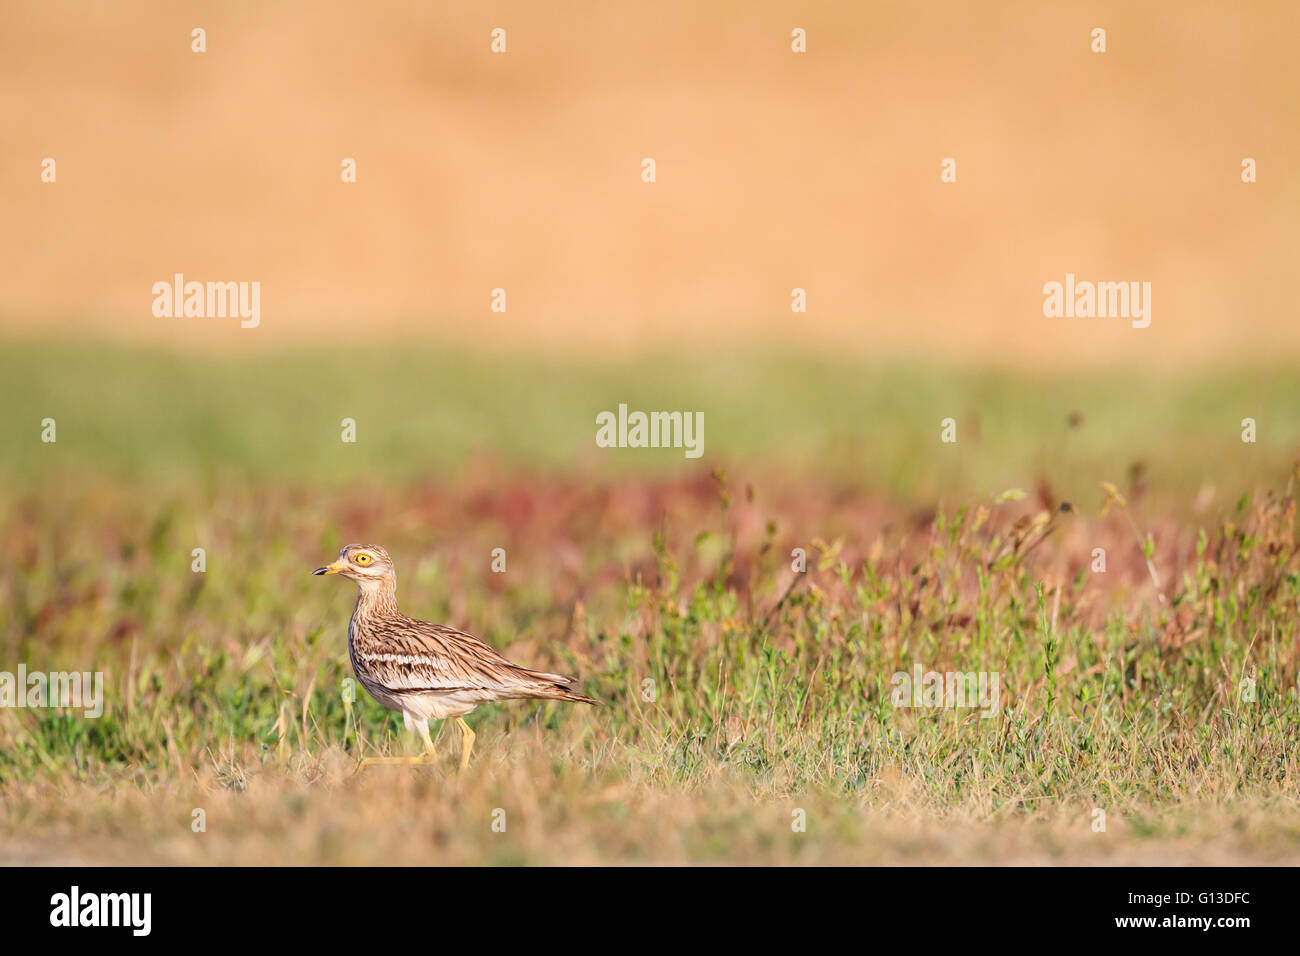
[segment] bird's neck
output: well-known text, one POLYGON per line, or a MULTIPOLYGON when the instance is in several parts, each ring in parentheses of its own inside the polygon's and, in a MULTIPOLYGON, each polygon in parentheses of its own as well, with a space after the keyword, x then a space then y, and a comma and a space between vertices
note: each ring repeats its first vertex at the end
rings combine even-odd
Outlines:
POLYGON ((354 617, 394 617, 398 615, 395 581, 367 581, 359 584, 359 594, 354 617))

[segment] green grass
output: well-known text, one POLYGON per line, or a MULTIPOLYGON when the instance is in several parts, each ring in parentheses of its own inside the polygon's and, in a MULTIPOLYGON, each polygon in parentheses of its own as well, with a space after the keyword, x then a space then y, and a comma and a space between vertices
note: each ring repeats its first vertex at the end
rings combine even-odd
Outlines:
POLYGON ((451 473, 477 457, 527 469, 608 474, 708 470, 719 464, 777 462, 786 475, 834 476, 903 500, 926 502, 950 495, 987 494, 1049 476, 1067 499, 1091 493, 1100 480, 1117 478, 1141 461, 1154 489, 1187 497, 1206 482, 1238 491, 1262 475, 1283 473, 1300 450, 1300 394, 1292 369, 1224 371, 1193 379, 1131 372, 1055 376, 995 371, 960 371, 910 364, 851 365, 797 356, 663 356, 633 363, 560 362, 512 356, 492 357, 425 349, 203 356, 102 345, 72 347, 10 342, 0 354, 0 377, 7 400, 0 422, 0 474, 15 482, 42 482, 89 473, 155 482, 209 481, 229 475, 340 487, 368 480, 403 480, 451 473), (691 462, 676 450, 602 450, 595 447, 595 415, 622 403, 645 410, 699 410, 705 412, 705 455, 691 462), (1249 416, 1258 422, 1258 443, 1243 444, 1240 421, 1249 416), (40 443, 41 420, 57 421, 57 444, 40 443), (940 422, 957 420, 957 444, 940 442, 940 422), (341 442, 342 419, 357 420, 357 444, 341 442), (1083 416, 1078 428, 1066 425, 1072 412, 1083 416))
POLYGON ((1300 859, 1300 562, 1290 455, 1295 398, 1283 376, 1233 374, 1202 382, 1032 381, 1005 373, 875 372, 801 360, 655 362, 642 367, 554 367, 519 360, 388 354, 209 359, 27 346, 6 350, 0 369, 14 397, 4 421, 0 530, 0 669, 103 671, 108 705, 101 719, 39 709, 0 709, 0 861, 167 862, 1256 862, 1300 859), (577 674, 601 708, 515 703, 478 709, 476 765, 456 778, 454 731, 438 728, 446 765, 350 772, 362 754, 417 752, 396 715, 345 697, 351 584, 307 573, 356 538, 384 544, 397 559, 400 598, 408 614, 466 627, 525 664, 577 674), (595 450, 594 413, 622 401, 645 408, 704 408, 707 457, 695 463, 672 453, 595 450), (893 675, 922 670, 997 673, 1002 693, 990 718, 967 708, 895 707, 893 675), (1005 499, 989 492, 1042 477, 1055 491, 1005 499), (1262 423, 1259 445, 1241 445, 1237 422, 1249 412, 1262 423), (1194 517, 1189 499, 1208 480, 1221 489, 1194 517), (958 446, 938 442, 938 419, 959 419, 958 446), (358 418, 359 444, 338 442, 338 418, 358 418), (39 443, 39 418, 58 418, 58 443, 39 443), (1102 480, 1126 491, 1100 514, 1102 480), (490 571, 492 548, 508 550, 507 573, 490 571), (807 573, 793 572, 792 549, 807 551, 807 573), (193 548, 206 549, 206 572, 191 570, 193 548), (490 826, 497 808, 511 821, 504 835, 490 826), (1095 548, 1107 552, 1106 573, 1092 571, 1095 548), (1133 460, 1146 461, 1145 477, 1125 479, 1133 460))
POLYGON ((478 499, 519 502, 519 486, 488 481, 429 499, 418 489, 378 494, 372 524, 398 559, 403 607, 417 616, 469 626, 517 660, 578 674, 599 709, 523 703, 484 706, 470 718, 479 735, 477 764, 457 781, 453 730, 439 729, 446 765, 349 774, 361 754, 418 752, 396 717, 367 699, 345 701, 351 584, 307 574, 351 533, 349 492, 155 500, 100 490, 77 501, 70 518, 25 497, 2 527, 10 558, 0 573, 2 658, 35 669, 101 670, 107 678, 107 713, 97 721, 45 710, 0 710, 0 839, 5 859, 200 862, 559 862, 628 860, 749 862, 1291 860, 1300 855, 1298 671, 1300 578, 1291 498, 1247 504, 1198 543, 1156 525, 1165 604, 1156 600, 1131 529, 1121 520, 1062 514, 1017 523, 1018 502, 970 508, 906 531, 857 533, 813 544, 796 528, 852 526, 865 501, 851 498, 814 517, 798 490, 783 497, 627 481, 614 489, 668 502, 663 521, 629 520, 619 501, 538 482, 521 519, 505 523, 473 513, 478 499), (897 708, 892 699, 894 673, 924 670, 998 673, 1001 693, 991 718, 965 708, 897 708), (503 840, 487 824, 496 807, 528 823, 503 840), (509 573, 492 575, 487 557, 495 544, 508 547, 509 573), (197 540, 207 547, 208 571, 192 573, 188 555, 197 540), (1108 549, 1107 574, 1088 571, 1093 545, 1108 549), (790 571, 792 546, 810 551, 806 576, 790 571), (193 808, 212 813, 206 834, 191 834, 193 808), (789 828, 796 808, 812 818, 806 833, 789 828), (1107 831, 1093 832, 1094 809, 1107 813, 1107 831))

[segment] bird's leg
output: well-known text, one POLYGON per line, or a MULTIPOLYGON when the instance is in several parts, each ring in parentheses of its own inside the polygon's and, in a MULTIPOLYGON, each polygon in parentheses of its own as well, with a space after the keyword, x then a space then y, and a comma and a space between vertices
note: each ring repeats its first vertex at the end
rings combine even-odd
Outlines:
POLYGON ((457 717, 456 721, 462 733, 462 752, 460 766, 462 771, 468 767, 471 752, 475 738, 475 734, 462 717, 457 717))
POLYGON ((356 774, 370 766, 415 766, 427 761, 423 755, 419 757, 365 757, 356 766, 356 774))
POLYGON ((419 728, 425 749, 425 755, 431 762, 435 755, 435 747, 428 730, 427 723, 419 728))
POLYGON ((428 731, 427 723, 416 726, 422 738, 425 750, 423 755, 412 757, 373 757, 365 758, 357 765, 356 772, 360 772, 364 768, 371 765, 400 765, 415 766, 435 763, 436 756, 435 748, 428 731))
POLYGON ((429 764, 434 762, 432 755, 426 753, 418 756, 408 757, 374 757, 362 758, 357 767, 357 772, 371 765, 393 765, 416 766, 429 764))

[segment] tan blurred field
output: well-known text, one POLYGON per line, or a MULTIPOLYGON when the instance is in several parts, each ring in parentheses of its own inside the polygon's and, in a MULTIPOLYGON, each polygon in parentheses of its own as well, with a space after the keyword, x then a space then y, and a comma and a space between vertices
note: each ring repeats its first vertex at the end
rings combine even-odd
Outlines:
POLYGON ((0 313, 5 334, 92 333, 261 348, 266 342, 348 344, 375 336, 408 336, 600 353, 788 342, 835 353, 921 353, 976 361, 1161 365, 1296 351, 1293 268, 1300 245, 1300 128, 1294 121, 1300 7, 1293 3, 1065 4, 695 4, 497 3, 490 10, 414 3, 225 4, 20 2, 0 7, 0 236, 0 313), (255 333, 216 321, 153 319, 150 286, 180 270, 189 278, 261 281, 264 319, 255 333), (1153 326, 1139 332, 1120 320, 1044 319, 1041 286, 1069 272, 1084 278, 1153 282, 1153 326), (808 290, 809 314, 790 314, 791 288, 808 290), (1092 27, 1108 29, 1108 53, 1089 52, 1092 27), (341 158, 357 159, 359 183, 340 183, 341 158), (190 29, 207 29, 208 53, 190 53, 190 29), (958 160, 958 183, 939 182, 942 158, 958 160), (507 29, 508 53, 490 53, 490 30, 507 29), (508 313, 489 312, 491 289, 507 289, 508 313), (1259 183, 1241 183, 1240 161, 1258 160, 1259 183), (58 183, 40 183, 43 157, 57 159, 58 183), (657 159, 658 182, 640 182, 641 158, 657 159), (790 52, 792 28, 807 29, 808 53, 790 52))

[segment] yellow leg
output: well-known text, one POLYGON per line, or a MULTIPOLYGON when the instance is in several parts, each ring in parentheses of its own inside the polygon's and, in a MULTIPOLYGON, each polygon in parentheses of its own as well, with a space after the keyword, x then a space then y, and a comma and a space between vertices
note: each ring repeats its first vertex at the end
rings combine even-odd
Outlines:
POLYGON ((372 757, 361 760, 357 767, 355 772, 359 772, 367 766, 376 765, 396 765, 417 766, 435 763, 435 749, 426 725, 420 731, 425 749, 425 754, 414 757, 372 757))
POLYGON ((460 766, 462 771, 468 767, 470 756, 475 738, 475 734, 462 717, 457 717, 456 721, 462 733, 462 752, 460 766))
POLYGON ((356 768, 356 772, 373 765, 393 765, 416 766, 430 764, 434 762, 431 755, 426 754, 412 757, 370 757, 362 759, 356 768))

